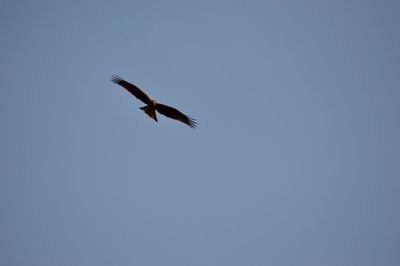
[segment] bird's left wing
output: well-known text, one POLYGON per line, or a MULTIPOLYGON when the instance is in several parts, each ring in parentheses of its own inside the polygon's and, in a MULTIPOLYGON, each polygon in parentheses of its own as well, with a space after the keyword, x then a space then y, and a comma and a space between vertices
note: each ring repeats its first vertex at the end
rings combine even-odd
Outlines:
POLYGON ((150 98, 140 89, 136 86, 124 80, 118 76, 117 75, 113 75, 111 79, 111 81, 123 87, 127 90, 133 95, 140 100, 146 104, 150 101, 150 98))
POLYGON ((155 109, 160 113, 168 117, 182 122, 188 125, 192 128, 194 128, 197 126, 197 122, 192 118, 182 113, 178 110, 172 107, 165 105, 157 103, 155 106, 155 109))

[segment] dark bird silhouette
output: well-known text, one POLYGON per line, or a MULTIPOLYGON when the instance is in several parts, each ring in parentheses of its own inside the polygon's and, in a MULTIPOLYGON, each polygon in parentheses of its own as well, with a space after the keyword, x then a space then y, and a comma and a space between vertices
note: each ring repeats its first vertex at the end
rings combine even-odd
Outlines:
POLYGON ((162 104, 158 103, 153 99, 146 95, 141 89, 134 85, 124 80, 116 75, 112 75, 111 81, 123 87, 133 95, 147 105, 139 108, 145 112, 148 116, 158 122, 155 110, 159 112, 159 113, 168 117, 179 121, 186 124, 192 128, 194 128, 197 126, 197 122, 189 116, 182 113, 178 110, 172 107, 162 104))

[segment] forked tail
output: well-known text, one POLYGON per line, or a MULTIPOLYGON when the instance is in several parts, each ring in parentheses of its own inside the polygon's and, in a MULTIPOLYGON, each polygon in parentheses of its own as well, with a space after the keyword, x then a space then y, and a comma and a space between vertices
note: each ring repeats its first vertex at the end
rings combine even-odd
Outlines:
POLYGON ((156 115, 155 108, 153 107, 151 107, 148 105, 138 108, 145 112, 149 117, 153 119, 157 122, 158 122, 156 115))

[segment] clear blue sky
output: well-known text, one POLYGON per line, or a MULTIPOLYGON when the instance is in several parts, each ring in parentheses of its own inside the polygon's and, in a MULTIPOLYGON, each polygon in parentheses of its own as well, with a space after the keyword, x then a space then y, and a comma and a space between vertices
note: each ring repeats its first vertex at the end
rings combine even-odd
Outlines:
POLYGON ((165 265, 178 266, 231 265, 317 266, 324 265, 400 265, 400 1, 213 1, 2 1, 0 12, 0 266, 40 266, 165 265), (157 124, 137 108, 144 105, 109 80, 112 74, 117 74, 143 88, 151 96, 197 118, 200 126, 194 130, 180 123, 160 116, 157 124))

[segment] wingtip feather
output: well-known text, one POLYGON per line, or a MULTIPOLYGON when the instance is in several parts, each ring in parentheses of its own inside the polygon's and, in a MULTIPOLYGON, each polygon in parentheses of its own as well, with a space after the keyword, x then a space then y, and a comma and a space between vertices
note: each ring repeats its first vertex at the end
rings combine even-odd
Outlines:
POLYGON ((123 81, 123 79, 117 75, 114 74, 114 76, 113 74, 110 80, 115 83, 118 84, 122 81, 123 81))
POLYGON ((188 120, 187 118, 187 123, 190 127, 194 129, 195 128, 197 127, 198 123, 199 122, 195 121, 197 120, 189 116, 187 116, 188 120))

